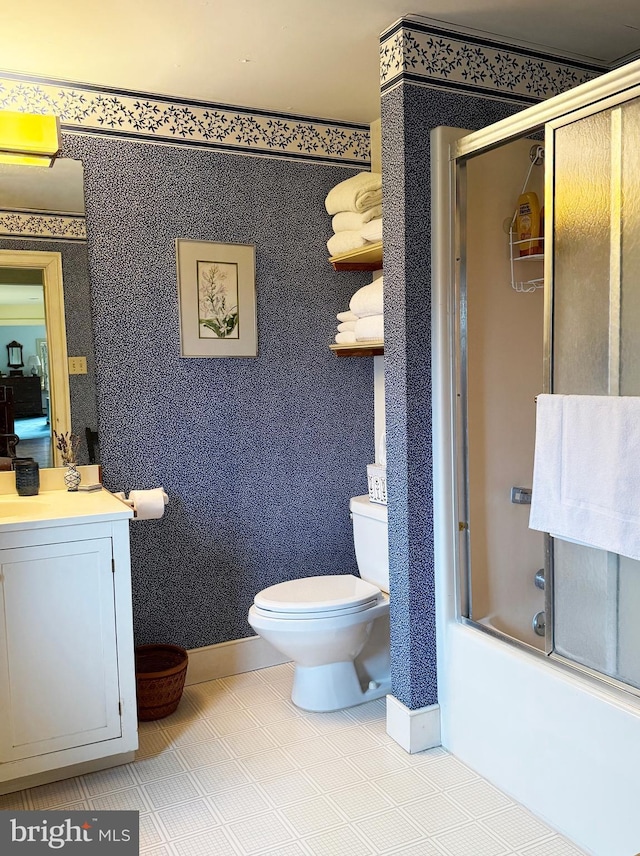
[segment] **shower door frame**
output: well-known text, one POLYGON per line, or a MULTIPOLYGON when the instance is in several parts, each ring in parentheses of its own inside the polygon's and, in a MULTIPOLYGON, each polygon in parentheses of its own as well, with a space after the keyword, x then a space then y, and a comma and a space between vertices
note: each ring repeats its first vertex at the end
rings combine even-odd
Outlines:
MULTIPOLYGON (((554 640, 553 569, 553 539, 545 532, 545 610, 546 626, 544 651, 472 618, 473 591, 472 587, 469 524, 469 489, 466 346, 466 163, 470 158, 544 130, 545 140, 545 211, 544 308, 542 392, 553 393, 554 224, 555 130, 590 116, 617 107, 640 97, 640 69, 625 86, 613 82, 596 97, 584 90, 596 89, 597 80, 481 131, 468 134, 451 143, 451 198, 455 200, 450 269, 454 272, 452 288, 453 347, 452 432, 454 440, 453 485, 456 538, 454 550, 456 574, 456 612, 458 620, 498 639, 508 645, 525 650, 534 656, 546 658, 560 668, 579 673, 613 691, 640 697, 640 689, 557 653, 554 640), (582 98, 577 97, 581 90, 586 92, 582 98), (551 109, 554 102, 562 109, 551 109)), ((610 251, 610 332, 620 328, 620 254, 621 225, 619 216, 612 219, 612 234, 616 239, 610 251), (618 291, 611 289, 611 281, 618 281, 618 291)), ((619 394, 619 350, 610 357, 609 394, 619 394)), ((617 150, 611 153, 615 169, 611 180, 620 183, 621 152, 617 150)), ((606 77, 615 78, 616 72, 606 77)))

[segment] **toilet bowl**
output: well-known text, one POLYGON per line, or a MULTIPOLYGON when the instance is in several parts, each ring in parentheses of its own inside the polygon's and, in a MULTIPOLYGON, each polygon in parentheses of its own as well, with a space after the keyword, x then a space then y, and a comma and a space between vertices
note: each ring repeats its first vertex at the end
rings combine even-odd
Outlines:
POLYGON ((350 503, 357 559, 360 577, 350 574, 307 577, 276 584, 258 593, 249 612, 248 620, 255 632, 295 663, 292 700, 300 708, 311 711, 329 711, 354 706, 390 693, 388 567, 386 507, 372 504, 366 496, 353 498, 350 503))

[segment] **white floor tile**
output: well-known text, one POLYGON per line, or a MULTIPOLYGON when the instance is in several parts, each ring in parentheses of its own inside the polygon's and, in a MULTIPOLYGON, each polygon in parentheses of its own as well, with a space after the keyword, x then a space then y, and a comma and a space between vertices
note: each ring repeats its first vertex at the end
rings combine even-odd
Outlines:
POLYGON ((550 831, 548 827, 523 808, 512 804, 510 807, 497 814, 483 818, 481 825, 514 849, 522 848, 535 843, 549 835, 550 831))
POLYGON ((198 789, 188 774, 185 773, 147 784, 143 789, 146 796, 150 802, 152 809, 156 810, 195 798, 200 795, 198 789))
POLYGON ((448 800, 446 794, 437 793, 432 795, 404 805, 402 809, 405 815, 412 820, 422 830, 423 834, 431 835, 449 828, 467 823, 472 818, 464 811, 448 800))
POLYGON ((378 852, 360 837, 354 829, 348 826, 343 826, 306 839, 305 844, 314 856, 351 856, 368 856, 378 852))
POLYGON ((305 799, 315 795, 319 792, 317 787, 300 771, 296 770, 281 776, 264 780, 260 783, 262 791, 275 806, 282 806, 305 799))
POLYGON ((157 816, 168 840, 197 833, 220 825, 220 821, 205 799, 203 798, 158 811, 157 816))
POLYGON ((375 852, 385 852, 399 845, 406 845, 424 837, 419 828, 404 816, 398 808, 382 812, 372 817, 356 822, 354 826, 373 847, 375 852))
POLYGON ((378 813, 392 807, 393 803, 390 799, 378 791, 370 782, 364 781, 347 788, 333 791, 330 795, 331 802, 350 820, 356 820, 372 814, 378 813))
POLYGON ((95 797, 89 799, 89 805, 96 810, 105 810, 113 811, 126 810, 144 812, 149 811, 152 806, 146 798, 141 788, 130 788, 95 797))
POLYGON ((140 851, 157 846, 164 843, 165 839, 164 835, 161 831, 158 823, 153 814, 141 814, 139 820, 140 846, 140 851))
POLYGON ((248 854, 256 854, 264 851, 271 846, 281 845, 293 840, 295 836, 274 811, 266 814, 261 814, 237 823, 228 824, 227 828, 240 846, 242 852, 248 854))
POLYGON ((373 779, 373 786, 384 794, 397 805, 412 801, 423 795, 437 792, 434 786, 424 781, 414 769, 404 769, 373 779))
POLYGON ((84 799, 84 793, 82 789, 80 779, 74 778, 40 786, 32 789, 27 792, 28 796, 29 809, 43 810, 56 808, 56 806, 79 801, 84 799))
POLYGON ((332 760, 305 768, 305 774, 318 788, 322 792, 330 792, 347 785, 363 781, 366 776, 346 758, 337 758, 332 760))
POLYGON ((434 836, 434 840, 442 849, 446 856, 467 856, 471 854, 475 856, 505 856, 512 851, 499 841, 475 825, 470 824, 434 836))
POLYGON ((271 804, 258 785, 254 784, 249 784, 242 787, 224 791, 208 798, 226 823, 251 816, 272 809, 271 804))
POLYGON ((298 837, 301 837, 327 829, 344 823, 345 818, 331 803, 325 796, 319 795, 311 799, 282 808, 280 813, 294 830, 298 837))
POLYGON ((134 763, 0 797, 0 809, 140 810, 141 856, 402 856, 584 856, 582 852, 441 748, 409 756, 387 735, 385 701, 381 699, 348 710, 322 714, 304 712, 290 702, 293 666, 284 665, 187 687, 178 711, 165 719, 140 724, 140 749, 134 763))

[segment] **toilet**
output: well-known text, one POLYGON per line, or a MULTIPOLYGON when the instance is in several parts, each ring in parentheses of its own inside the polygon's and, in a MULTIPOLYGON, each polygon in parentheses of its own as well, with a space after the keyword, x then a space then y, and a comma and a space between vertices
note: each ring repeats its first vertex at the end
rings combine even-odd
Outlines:
POLYGON ((354 706, 390 693, 389 628, 389 573, 387 535, 387 506, 371 503, 367 495, 350 499, 355 551, 360 577, 350 574, 318 576, 296 579, 271 586, 258 593, 249 611, 248 620, 254 631, 295 663, 292 700, 296 706, 309 711, 326 712, 354 706))

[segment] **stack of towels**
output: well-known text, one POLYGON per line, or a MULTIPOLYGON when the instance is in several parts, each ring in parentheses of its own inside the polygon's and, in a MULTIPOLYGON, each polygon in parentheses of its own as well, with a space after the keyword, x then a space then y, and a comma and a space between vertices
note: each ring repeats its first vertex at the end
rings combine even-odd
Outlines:
POLYGON ((325 206, 327 211, 332 217, 332 226, 334 234, 327 243, 330 255, 334 256, 363 246, 367 243, 382 240, 382 179, 380 173, 362 172, 342 182, 333 188, 326 197, 325 206))
POLYGON ((382 276, 360 289, 353 296, 349 304, 349 311, 338 313, 337 318, 339 322, 335 342, 339 344, 373 341, 383 341, 384 337, 383 310, 383 278, 382 276))

